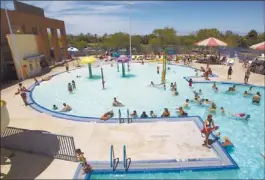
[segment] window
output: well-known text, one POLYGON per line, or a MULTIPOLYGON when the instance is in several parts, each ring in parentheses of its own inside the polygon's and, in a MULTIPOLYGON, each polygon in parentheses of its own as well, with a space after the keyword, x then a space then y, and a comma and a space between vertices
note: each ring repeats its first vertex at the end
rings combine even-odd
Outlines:
POLYGON ((33 69, 33 67, 31 63, 29 65, 31 72, 33 69))

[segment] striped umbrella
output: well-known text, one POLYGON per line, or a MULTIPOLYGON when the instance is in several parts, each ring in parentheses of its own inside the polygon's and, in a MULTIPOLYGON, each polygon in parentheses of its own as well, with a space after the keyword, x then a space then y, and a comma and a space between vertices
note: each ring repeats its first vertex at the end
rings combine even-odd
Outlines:
POLYGON ((212 37, 198 42, 196 43, 195 44, 195 45, 200 46, 216 47, 219 46, 227 46, 227 43, 221 41, 215 38, 212 37))
POLYGON ((256 50, 265 50, 265 41, 251 46, 249 47, 256 50))

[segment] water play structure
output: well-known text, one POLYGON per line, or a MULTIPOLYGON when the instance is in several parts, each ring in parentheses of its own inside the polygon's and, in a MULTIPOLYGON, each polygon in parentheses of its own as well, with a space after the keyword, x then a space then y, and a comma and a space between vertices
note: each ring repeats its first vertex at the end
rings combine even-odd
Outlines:
POLYGON ((91 64, 95 62, 96 62, 97 59, 93 56, 87 56, 89 57, 85 57, 81 58, 81 63, 84 64, 88 64, 89 76, 89 78, 92 78, 93 77, 92 72, 91 64))
MULTIPOLYGON (((122 77, 125 77, 126 73, 125 75, 125 63, 128 63, 130 60, 131 59, 127 57, 129 56, 123 55, 122 55, 117 58, 117 62, 122 64, 122 77)), ((119 64, 117 64, 117 67, 119 73, 119 64)), ((129 72, 129 68, 128 66, 128 70, 129 72)))

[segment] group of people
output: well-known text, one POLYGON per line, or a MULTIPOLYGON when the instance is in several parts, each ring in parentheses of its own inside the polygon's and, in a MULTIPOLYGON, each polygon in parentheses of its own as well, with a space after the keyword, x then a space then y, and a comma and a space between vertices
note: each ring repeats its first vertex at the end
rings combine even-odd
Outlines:
MULTIPOLYGON (((210 67, 208 67, 205 69, 204 67, 200 67, 201 72, 203 72, 202 78, 203 77, 207 80, 209 80, 209 76, 213 75, 212 74, 212 71, 210 67)), ((195 71, 197 75, 197 70, 195 70, 195 71)))
MULTIPOLYGON (((67 112, 72 110, 71 106, 65 103, 63 103, 63 108, 59 111, 62 112, 67 112)), ((52 108, 54 111, 55 109, 55 111, 59 109, 55 104, 54 104, 52 108)))
MULTIPOLYGON (((150 117, 154 118, 158 116, 157 115, 153 113, 155 112, 151 111, 150 110, 149 117, 145 111, 144 110, 140 116, 140 118, 146 118, 150 117)), ((132 114, 129 115, 133 118, 139 118, 139 117, 136 110, 134 110, 132 114)))

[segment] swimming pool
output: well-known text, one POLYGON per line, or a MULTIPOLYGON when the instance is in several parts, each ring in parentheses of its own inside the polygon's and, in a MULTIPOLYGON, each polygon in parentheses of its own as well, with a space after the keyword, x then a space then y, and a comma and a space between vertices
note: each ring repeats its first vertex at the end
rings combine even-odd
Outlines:
MULTIPOLYGON (((177 82, 179 96, 172 96, 168 84, 166 90, 155 88, 148 86, 151 80, 158 84, 161 82, 161 74, 157 75, 156 70, 157 63, 143 65, 137 64, 131 64, 131 71, 126 73, 130 74, 129 78, 121 78, 121 73, 117 71, 116 67, 103 66, 106 85, 106 89, 102 90, 101 79, 95 79, 91 80, 87 78, 88 74, 87 68, 82 68, 68 73, 64 73, 53 77, 51 81, 41 83, 41 85, 33 90, 32 95, 36 103, 51 110, 53 104, 60 106, 64 102, 72 106, 73 110, 66 114, 90 117, 99 117, 108 110, 113 109, 116 117, 118 117, 118 108, 112 108, 112 101, 114 96, 125 105, 121 110, 123 116, 126 116, 127 107, 131 111, 136 110, 139 114, 145 110, 148 114, 151 109, 159 116, 165 107, 168 108, 172 115, 176 115, 174 112, 177 105, 182 105, 186 98, 192 98, 193 94, 192 90, 202 89, 202 97, 207 98, 216 102, 218 109, 222 106, 227 110, 234 113, 245 112, 251 115, 249 122, 246 122, 221 115, 218 110, 213 116, 215 121, 220 127, 221 136, 228 136, 237 148, 230 154, 239 166, 240 170, 201 172, 192 172, 144 174, 94 175, 90 179, 157 179, 184 178, 188 179, 201 178, 227 178, 248 179, 264 178, 264 160, 260 154, 260 152, 264 153, 264 100, 259 106, 251 104, 251 97, 242 97, 243 91, 249 88, 246 86, 237 85, 237 94, 228 94, 224 93, 231 84, 217 84, 219 89, 219 93, 212 92, 211 83, 196 83, 191 91, 187 82, 182 76, 194 76, 195 73, 193 69, 177 66, 170 66, 171 69, 167 71, 167 82, 177 82), (73 94, 69 94, 67 90, 67 83, 75 79, 77 89, 73 94), (81 75, 81 78, 76 78, 77 75, 81 75)), ((191 115, 198 115, 204 118, 208 113, 207 109, 196 105, 191 104, 191 108, 186 111, 191 115)), ((264 98, 264 88, 253 87, 253 92, 259 91, 264 98)), ((100 75, 100 68, 93 68, 93 75, 100 75)))

